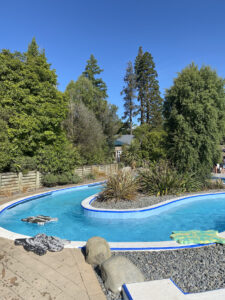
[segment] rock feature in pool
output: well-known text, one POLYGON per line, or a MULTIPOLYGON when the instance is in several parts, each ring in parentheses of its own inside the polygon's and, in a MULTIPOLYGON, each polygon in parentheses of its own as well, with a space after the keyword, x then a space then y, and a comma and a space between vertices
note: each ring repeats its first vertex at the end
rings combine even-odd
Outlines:
POLYGON ((36 216, 32 216, 25 218, 21 219, 21 221, 31 223, 35 223, 39 225, 44 225, 46 223, 50 222, 54 222, 58 221, 58 218, 52 218, 49 216, 40 215, 36 216))

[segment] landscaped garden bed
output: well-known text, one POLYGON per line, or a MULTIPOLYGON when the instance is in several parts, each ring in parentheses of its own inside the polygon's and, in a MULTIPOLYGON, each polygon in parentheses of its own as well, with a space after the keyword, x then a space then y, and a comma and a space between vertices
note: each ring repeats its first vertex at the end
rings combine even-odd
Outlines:
MULTIPOLYGON (((143 273, 147 281, 171 278, 177 285, 183 291, 187 293, 195 293, 218 289, 225 288, 225 246, 221 245, 212 245, 199 248, 167 251, 143 251, 139 252, 135 251, 114 252, 113 255, 123 255, 130 259, 143 273)), ((106 290, 97 269, 96 271, 97 277, 102 288, 108 300, 117 300, 121 299, 121 295, 116 295, 106 290)))

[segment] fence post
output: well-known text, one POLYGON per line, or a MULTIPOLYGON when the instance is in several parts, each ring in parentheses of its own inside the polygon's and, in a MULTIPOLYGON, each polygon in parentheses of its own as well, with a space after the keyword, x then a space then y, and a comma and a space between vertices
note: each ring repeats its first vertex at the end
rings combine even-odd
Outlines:
POLYGON ((23 190, 23 176, 22 172, 19 172, 18 175, 18 186, 19 192, 22 192, 23 190))
POLYGON ((40 175, 39 171, 36 171, 36 180, 35 187, 37 190, 40 186, 40 175))

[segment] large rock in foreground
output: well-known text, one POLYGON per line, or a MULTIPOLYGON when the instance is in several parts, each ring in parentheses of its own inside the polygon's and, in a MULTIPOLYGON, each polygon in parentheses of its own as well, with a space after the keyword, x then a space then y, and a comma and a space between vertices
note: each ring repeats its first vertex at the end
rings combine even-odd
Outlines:
POLYGON ((110 248, 106 240, 100 237, 93 237, 89 239, 86 244, 86 262, 92 265, 99 265, 103 263, 106 260, 111 257, 111 253, 110 248))
POLYGON ((114 293, 119 293, 121 290, 123 284, 128 283, 141 282, 145 281, 144 275, 141 272, 132 262, 125 257, 123 256, 113 256, 107 260, 100 266, 101 270, 101 275, 104 282, 105 287, 110 290, 114 293))

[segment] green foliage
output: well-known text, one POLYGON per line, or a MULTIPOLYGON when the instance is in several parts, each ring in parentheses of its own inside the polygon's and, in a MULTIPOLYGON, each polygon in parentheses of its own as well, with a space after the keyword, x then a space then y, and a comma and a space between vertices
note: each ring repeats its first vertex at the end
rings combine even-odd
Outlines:
POLYGON ((52 187, 57 185, 58 181, 58 176, 53 174, 45 174, 42 178, 42 184, 47 187, 52 187))
POLYGON ((150 163, 149 168, 139 171, 139 176, 140 186, 143 191, 148 194, 151 195, 161 196, 170 194, 174 195, 175 194, 177 195, 183 193, 197 190, 201 188, 201 182, 195 178, 193 174, 181 174, 167 161, 160 160, 158 163, 154 162, 150 163))
POLYGON ((224 116, 225 106, 224 80, 219 77, 210 67, 202 67, 200 70, 195 64, 191 64, 180 73, 174 81, 174 85, 166 91, 164 107, 164 113, 166 120, 166 129, 168 133, 167 145, 168 151, 168 156, 180 172, 192 172, 197 173, 202 176, 208 176, 213 165, 217 163, 219 159, 219 153, 218 148, 224 134, 225 124, 225 120, 224 116))
POLYGON ((127 121, 129 125, 130 130, 130 134, 132 134, 133 120, 133 116, 134 118, 137 114, 137 105, 135 105, 134 100, 136 97, 135 93, 136 85, 136 77, 133 70, 133 66, 131 61, 129 61, 128 64, 126 71, 126 74, 124 78, 125 85, 122 90, 121 95, 125 94, 124 95, 124 107, 125 109, 123 119, 127 119, 127 121))
POLYGON ((30 170, 36 170, 37 168, 37 164, 36 159, 35 157, 23 156, 16 156, 11 162, 10 171, 15 172, 21 172, 26 173, 30 170))
POLYGON ((118 172, 110 176, 109 177, 107 181, 106 186, 102 193, 101 192, 100 198, 102 201, 115 200, 132 200, 135 196, 138 188, 137 181, 134 175, 131 171, 127 170, 119 170, 118 172))
POLYGON ((208 189, 224 189, 225 187, 224 182, 220 179, 210 179, 212 180, 207 180, 205 184, 205 188, 208 189))
POLYGON ((158 75, 155 69, 155 66, 152 55, 148 52, 143 53, 142 47, 140 47, 135 62, 136 85, 138 92, 138 99, 140 103, 140 114, 141 114, 140 118, 141 124, 147 123, 154 127, 162 126, 162 99, 160 95, 158 80, 157 79, 158 75))
POLYGON ((120 125, 120 122, 116 113, 117 111, 117 106, 108 104, 107 101, 102 98, 102 93, 97 87, 93 85, 92 81, 84 76, 80 76, 76 82, 71 81, 67 87, 65 93, 66 96, 69 100, 69 110, 67 118, 64 123, 68 136, 74 145, 79 145, 80 152, 85 164, 97 163, 101 163, 112 158, 113 145, 114 137, 118 130, 120 125))
POLYGON ((62 173, 67 172, 73 170, 75 166, 80 165, 82 161, 80 157, 80 155, 77 149, 77 148, 71 146, 67 141, 65 137, 61 137, 53 144, 47 145, 42 148, 41 147, 37 153, 37 169, 43 173, 48 173, 50 172, 54 174, 62 173))
POLYGON ((66 173, 57 174, 53 174, 49 173, 44 175, 42 178, 42 184, 45 186, 50 187, 58 185, 75 184, 81 182, 81 178, 76 174, 74 174, 71 172, 64 172, 66 173))
POLYGON ((53 172, 60 169, 64 169, 68 170, 71 166, 71 162, 67 159, 71 156, 66 153, 67 143, 64 132, 62 128, 62 122, 66 117, 68 105, 67 99, 62 93, 57 90, 57 77, 54 70, 51 70, 46 58, 44 51, 39 51, 35 39, 33 39, 26 53, 22 54, 18 52, 12 53, 7 50, 3 50, 0 54, 0 112, 5 116, 3 121, 0 125, 4 129, 0 137, 3 141, 3 146, 0 151, 4 160, 4 164, 0 161, 0 170, 24 170, 30 167, 31 161, 36 161, 39 169, 47 172, 50 170, 53 172), (64 156, 56 156, 59 154, 64 156))
POLYGON ((122 154, 121 160, 127 164, 131 166, 135 163, 137 167, 145 165, 147 161, 158 161, 166 157, 166 144, 165 146, 166 138, 166 133, 163 129, 159 129, 153 128, 147 124, 143 124, 135 129, 133 133, 135 138, 132 142, 131 146, 125 148, 122 154))
MULTIPOLYGON (((0 119, 0 159, 0 172, 2 172, 8 169, 10 165, 12 157, 11 151, 12 153, 12 147, 9 141, 8 136, 8 132, 7 123, 2 119, 0 119)), ((1 118, 1 113, 0 116, 1 118)))
POLYGON ((71 103, 69 112, 68 117, 65 123, 65 127, 67 131, 69 137, 73 145, 77 146, 85 164, 99 163, 103 162, 105 158, 105 154, 103 150, 106 146, 106 142, 105 137, 102 131, 102 128, 99 122, 96 118, 94 113, 90 110, 81 102, 79 103, 71 103))
POLYGON ((99 69, 101 68, 97 65, 97 61, 95 58, 93 54, 92 53, 89 60, 87 60, 87 64, 83 73, 83 75, 91 81, 94 87, 98 88, 97 89, 101 94, 102 99, 103 99, 107 98, 107 88, 105 82, 100 78, 96 78, 96 75, 98 75, 103 72, 103 69, 99 69))
POLYGON ((90 173, 86 175, 85 178, 86 179, 91 180, 95 180, 96 179, 96 175, 92 173, 90 173))

